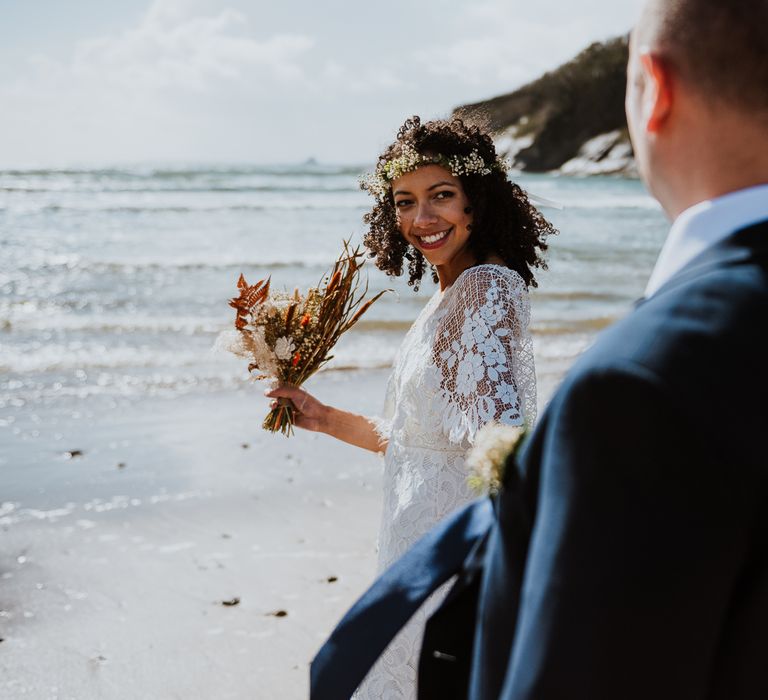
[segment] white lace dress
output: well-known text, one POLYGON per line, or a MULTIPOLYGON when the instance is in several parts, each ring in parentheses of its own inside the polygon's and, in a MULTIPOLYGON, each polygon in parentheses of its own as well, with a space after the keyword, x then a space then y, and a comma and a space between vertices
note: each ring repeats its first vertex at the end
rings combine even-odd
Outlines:
MULTIPOLYGON (((465 457, 478 429, 491 420, 514 425, 534 423, 536 407, 535 373, 531 338, 528 332, 530 309, 526 285, 517 272, 499 265, 485 264, 466 269, 449 289, 434 294, 408 332, 400 348, 387 387, 384 415, 379 428, 388 439, 383 476, 384 501, 379 540, 379 571, 384 569, 443 517, 475 496, 468 488, 465 457)), ((425 619, 439 604, 447 590, 447 583, 428 600, 387 648, 353 697, 362 700, 407 700, 416 697, 416 675, 425 619)))

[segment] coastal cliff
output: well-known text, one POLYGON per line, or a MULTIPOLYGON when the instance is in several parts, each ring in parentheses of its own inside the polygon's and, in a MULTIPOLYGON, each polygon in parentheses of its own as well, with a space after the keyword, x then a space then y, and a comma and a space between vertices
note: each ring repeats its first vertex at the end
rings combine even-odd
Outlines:
POLYGON ((498 150, 510 160, 515 168, 529 172, 558 172, 571 175, 616 174, 636 176, 636 169, 627 129, 624 105, 628 51, 628 37, 620 37, 603 43, 594 43, 565 64, 513 92, 477 103, 460 106, 454 112, 457 116, 480 121, 492 131, 498 150))

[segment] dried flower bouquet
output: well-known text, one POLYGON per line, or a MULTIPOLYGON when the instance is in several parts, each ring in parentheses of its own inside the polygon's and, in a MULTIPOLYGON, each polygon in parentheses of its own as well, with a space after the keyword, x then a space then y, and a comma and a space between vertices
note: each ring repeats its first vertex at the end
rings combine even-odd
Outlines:
MULTIPOLYGON (((331 270, 316 287, 311 288, 302 296, 297 288, 293 294, 271 292, 269 277, 250 286, 242 274, 238 282, 239 296, 230 300, 230 305, 236 309, 235 332, 221 335, 217 345, 249 360, 248 372, 258 371, 257 379, 266 379, 300 386, 332 358, 331 352, 336 343, 385 292, 381 292, 366 300, 368 284, 360 291, 360 270, 364 262, 364 253, 358 248, 352 249, 346 240, 343 251, 331 270)), ((288 436, 292 434, 296 408, 288 399, 280 399, 277 407, 271 410, 263 422, 263 428, 273 432, 279 431, 288 436)))

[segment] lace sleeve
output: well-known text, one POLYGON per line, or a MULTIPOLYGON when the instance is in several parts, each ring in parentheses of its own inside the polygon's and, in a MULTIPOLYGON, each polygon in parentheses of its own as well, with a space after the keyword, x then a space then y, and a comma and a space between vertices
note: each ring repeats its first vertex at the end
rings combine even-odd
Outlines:
POLYGON ((381 416, 374 416, 369 418, 376 432, 382 441, 389 441, 392 431, 392 423, 395 411, 396 404, 395 387, 395 375, 393 371, 389 377, 387 382, 383 410, 381 416))
POLYGON ((459 277, 450 292, 445 313, 437 327, 433 359, 438 370, 440 384, 438 392, 443 428, 451 442, 473 441, 478 428, 491 421, 513 425, 532 424, 535 419, 535 375, 531 340, 528 334, 530 311, 527 288, 522 278, 514 271, 495 265, 483 265, 468 269, 459 277))

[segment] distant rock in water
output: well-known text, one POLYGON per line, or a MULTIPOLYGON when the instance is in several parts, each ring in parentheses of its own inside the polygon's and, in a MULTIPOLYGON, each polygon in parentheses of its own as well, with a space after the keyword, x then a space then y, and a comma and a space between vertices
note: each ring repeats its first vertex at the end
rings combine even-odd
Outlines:
POLYGON ((528 172, 559 172, 572 175, 614 174, 637 175, 632 149, 629 139, 624 108, 628 37, 620 37, 604 43, 594 43, 569 62, 511 93, 473 104, 461 106, 454 111, 456 115, 485 124, 492 130, 499 152, 507 157, 515 167, 528 172))

